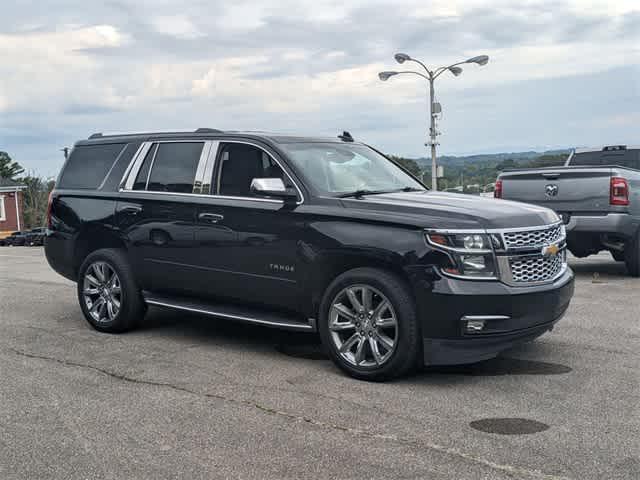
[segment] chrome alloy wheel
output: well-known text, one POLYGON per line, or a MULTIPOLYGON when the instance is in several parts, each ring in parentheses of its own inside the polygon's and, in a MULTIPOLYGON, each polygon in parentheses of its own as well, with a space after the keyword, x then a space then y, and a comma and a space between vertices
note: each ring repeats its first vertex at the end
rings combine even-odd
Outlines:
POLYGON ((389 360, 395 350, 398 338, 398 327, 397 318, 390 301, 378 290, 367 285, 352 285, 339 292, 333 300, 329 315, 329 328, 331 339, 342 358, 352 365, 360 367, 380 366, 389 360))
POLYGON ((114 269, 105 262, 98 261, 90 265, 86 270, 83 281, 83 296, 87 310, 94 320, 99 323, 109 322, 114 320, 121 308, 122 295, 120 279, 114 269))

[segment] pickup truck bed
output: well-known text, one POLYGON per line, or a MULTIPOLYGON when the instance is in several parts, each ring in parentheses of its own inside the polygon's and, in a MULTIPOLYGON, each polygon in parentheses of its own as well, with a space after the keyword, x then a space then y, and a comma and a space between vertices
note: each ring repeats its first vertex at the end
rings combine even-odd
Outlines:
POLYGON ((534 169, 514 169, 505 171, 499 175, 496 190, 497 197, 534 204, 551 208, 563 218, 568 232, 568 247, 575 256, 584 257, 606 249, 611 252, 615 260, 626 262, 629 272, 640 277, 640 150, 633 149, 612 152, 599 150, 603 154, 596 156, 593 150, 577 151, 570 156, 565 166, 534 169), (607 161, 618 162, 625 165, 606 164, 607 161))

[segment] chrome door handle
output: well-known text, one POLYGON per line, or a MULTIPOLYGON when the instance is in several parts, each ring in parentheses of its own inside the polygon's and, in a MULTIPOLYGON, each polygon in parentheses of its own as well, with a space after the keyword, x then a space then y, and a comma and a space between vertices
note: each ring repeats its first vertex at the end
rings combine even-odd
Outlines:
POLYGON ((225 218, 224 217, 224 216, 219 214, 209 213, 201 213, 198 215, 198 219, 209 223, 217 223, 225 218))

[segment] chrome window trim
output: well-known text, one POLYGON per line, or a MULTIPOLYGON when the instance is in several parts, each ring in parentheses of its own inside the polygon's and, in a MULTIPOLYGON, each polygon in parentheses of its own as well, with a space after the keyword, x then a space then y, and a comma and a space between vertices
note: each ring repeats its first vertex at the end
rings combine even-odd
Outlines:
MULTIPOLYGON (((124 182, 120 182, 125 186, 120 187, 120 191, 134 191, 139 192, 143 190, 133 190, 133 185, 148 151, 154 144, 169 143, 201 143, 206 144, 208 140, 200 139, 171 139, 167 140, 156 140, 143 142, 140 148, 134 157, 130 166, 123 176, 124 182)), ((152 161, 147 178, 147 186, 148 183, 157 152, 157 148, 152 161)), ((162 193, 174 193, 172 192, 159 192, 162 193)), ((203 144, 203 151, 205 147, 203 144)))
POLYGON ((111 166, 107 172, 99 186, 98 185, 97 190, 101 190, 104 186, 108 178, 116 165, 124 153, 128 148, 130 144, 129 143, 125 143, 123 147, 119 153, 116 157, 111 166))
POLYGON ((209 156, 212 146, 213 141, 205 141, 198 163, 194 179, 192 193, 197 194, 202 193, 203 182, 204 178, 204 172, 209 156))
POLYGON ((204 194, 210 195, 211 191, 211 182, 213 175, 213 171, 221 142, 217 140, 211 142, 210 150, 206 159, 205 166, 203 171, 201 193, 204 194))
MULTIPOLYGON (((201 140, 193 139, 183 140, 166 140, 143 142, 131 162, 123 177, 119 193, 148 193, 154 195, 175 195, 202 198, 229 200, 238 200, 248 202, 256 202, 278 204, 284 204, 284 200, 256 197, 231 196, 203 193, 186 193, 140 190, 133 190, 132 188, 146 155, 153 144, 160 143, 211 143, 205 163, 202 180, 201 191, 205 189, 206 185, 204 181, 212 176, 221 143, 239 143, 253 146, 262 150, 280 167, 296 189, 300 197, 296 205, 304 203, 305 198, 300 188, 278 159, 260 145, 253 142, 237 140, 201 140)), ((201 154, 201 156, 194 180, 194 190, 203 158, 201 154)))
MULTIPOLYGON (((296 205, 300 205, 304 203, 305 199, 301 189, 283 166, 283 164, 273 155, 262 146, 256 143, 248 141, 231 139, 229 140, 224 139, 219 141, 219 144, 226 143, 230 143, 250 145, 259 149, 268 155, 281 169, 295 188, 298 194, 300 199, 296 201, 296 205)), ((216 167, 217 158, 220 149, 220 145, 218 145, 218 151, 217 151, 213 162, 212 169, 216 167)), ((229 198, 252 199, 252 200, 256 197, 227 197, 229 198)), ((211 192, 212 197, 222 198, 225 197, 211 192)), ((219 170, 216 173, 216 179, 220 178, 219 170)), ((221 164, 217 166, 217 170, 221 168, 221 164)), ((276 201, 284 203, 283 199, 276 201)), ((216 185, 216 190, 219 188, 216 185)))
POLYGON ((120 191, 125 190, 131 190, 134 182, 139 172, 142 163, 152 145, 152 142, 143 142, 136 153, 133 157, 127 169, 126 169, 120 184, 120 191))

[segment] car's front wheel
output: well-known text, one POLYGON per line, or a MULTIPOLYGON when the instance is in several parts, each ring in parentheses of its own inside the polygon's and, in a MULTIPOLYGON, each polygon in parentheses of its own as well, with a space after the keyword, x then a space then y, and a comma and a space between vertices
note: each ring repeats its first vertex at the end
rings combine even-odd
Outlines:
POLYGON ((319 330, 324 345, 335 364, 354 378, 377 381, 388 380, 405 374, 414 367, 419 359, 420 349, 420 331, 416 314, 415 303, 405 282, 390 272, 369 268, 359 268, 344 273, 334 280, 325 293, 320 308, 319 330))
POLYGON ((79 270, 77 286, 79 303, 86 320, 97 330, 110 333, 117 333, 132 329, 145 314, 145 304, 137 285, 134 276, 123 251, 115 249, 101 249, 90 254, 84 261, 79 270))

